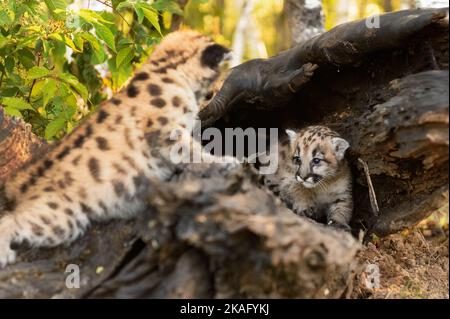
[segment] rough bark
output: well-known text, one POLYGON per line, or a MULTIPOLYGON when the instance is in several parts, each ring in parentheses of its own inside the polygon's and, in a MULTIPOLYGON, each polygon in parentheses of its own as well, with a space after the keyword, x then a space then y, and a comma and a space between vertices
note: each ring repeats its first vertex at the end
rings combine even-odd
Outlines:
MULTIPOLYGON (((226 174, 213 165, 201 164, 200 170, 188 165, 168 183, 154 182, 149 190, 148 208, 140 214, 137 221, 115 221, 108 224, 94 225, 85 236, 70 246, 36 250, 20 247, 18 263, 0 271, 0 297, 157 297, 161 298, 172 297, 340 297, 344 294, 355 273, 360 271, 354 257, 360 246, 359 242, 348 234, 296 216, 259 182, 260 177, 251 167, 245 166, 226 174), (67 289, 65 269, 69 263, 80 266, 80 289, 67 289)), ((217 98, 202 115, 219 126, 299 127, 309 123, 323 123, 341 132, 352 144, 350 159, 355 165, 355 230, 362 225, 381 235, 393 232, 418 221, 439 205, 441 195, 448 187, 448 26, 443 22, 446 11, 432 10, 393 13, 382 17, 381 29, 369 32, 358 22, 343 25, 273 59, 254 61, 234 69, 217 98), (361 158, 368 163, 380 208, 380 216, 371 215, 366 182, 356 158, 361 158), (248 76, 259 68, 272 85, 248 84, 248 76), (215 121, 228 112, 228 123, 223 119, 215 121), (296 93, 285 88, 293 83, 296 93), (235 97, 242 85, 244 94, 235 97), (279 92, 292 92, 280 97, 279 92), (228 106, 233 99, 235 109, 228 106), (301 69, 306 62, 314 63, 301 69)), ((24 132, 23 127, 0 113, 0 149, 28 150, 23 154, 38 154, 31 145, 42 145, 24 132), (13 146, 8 141, 15 135, 18 139, 13 146)), ((3 171, 11 173, 18 167, 11 160, 2 160, 10 167, 3 171)))

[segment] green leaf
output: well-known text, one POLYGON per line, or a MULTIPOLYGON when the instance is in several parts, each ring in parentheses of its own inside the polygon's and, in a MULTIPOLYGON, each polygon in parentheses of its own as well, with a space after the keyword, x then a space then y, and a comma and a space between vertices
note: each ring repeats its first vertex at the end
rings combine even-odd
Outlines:
POLYGON ((70 37, 66 36, 64 36, 64 43, 70 47, 73 51, 77 52, 81 52, 83 50, 79 50, 78 48, 70 37))
POLYGON ((0 26, 3 26, 11 24, 14 21, 15 17, 14 12, 10 10, 6 9, 6 10, 1 9, 3 10, 0 10, 0 26))
POLYGON ((54 97, 57 90, 57 81, 51 78, 48 79, 47 78, 43 87, 42 86, 43 102, 43 106, 44 108, 53 97, 54 97))
POLYGON ((143 22, 144 17, 144 13, 141 7, 140 6, 136 6, 134 7, 135 11, 136 15, 137 15, 138 21, 140 24, 143 22))
POLYGON ((2 104, 8 107, 10 107, 19 110, 26 110, 26 109, 30 110, 34 110, 30 104, 23 99, 22 98, 12 97, 4 97, 2 100, 2 104))
POLYGON ((163 36, 162 35, 158 19, 158 14, 154 11, 144 8, 142 9, 146 18, 155 28, 161 36, 163 36))
POLYGON ((102 40, 115 52, 116 52, 114 37, 114 35, 109 28, 104 25, 99 23, 95 23, 94 25, 96 32, 97 36, 102 40))
POLYGON ((133 6, 132 3, 131 3, 127 1, 122 1, 124 2, 119 3, 115 9, 118 11, 119 11, 125 8, 129 8, 133 6))
POLYGON ((106 58, 106 54, 103 47, 95 36, 90 33, 86 32, 81 34, 80 34, 82 38, 88 42, 94 51, 95 56, 97 60, 96 63, 102 63, 104 62, 106 58))
POLYGON ((120 68, 123 64, 127 64, 132 60, 134 56, 133 47, 129 46, 131 47, 126 47, 120 50, 117 55, 116 58, 116 64, 117 68, 120 68))
POLYGON ((12 107, 8 106, 6 107, 4 107, 5 113, 10 116, 14 116, 22 118, 23 117, 19 110, 16 109, 12 107))
POLYGON ((9 56, 5 58, 5 68, 8 73, 12 73, 14 68, 15 62, 14 58, 11 56, 9 56))
POLYGON ((83 50, 84 39, 79 35, 81 34, 75 34, 74 37, 73 41, 75 45, 79 50, 81 53, 83 50))
POLYGON ((56 9, 65 10, 67 6, 67 4, 66 0, 44 0, 45 3, 50 11, 55 11, 56 9))
POLYGON ((154 9, 175 14, 182 16, 183 14, 183 10, 182 10, 177 2, 173 0, 157 0, 151 5, 154 9))
POLYGON ((64 17, 66 11, 67 5, 67 1, 65 0, 44 0, 44 1, 48 8, 51 13, 52 16, 56 18, 61 19, 64 17))
POLYGON ((45 138, 48 140, 52 138, 62 129, 63 129, 66 122, 65 118, 61 117, 58 117, 50 122, 46 127, 45 132, 45 138))
POLYGON ((22 65, 27 69, 28 69, 34 66, 35 61, 35 57, 33 53, 30 50, 26 49, 20 49, 16 54, 16 56, 22 65))
POLYGON ((28 70, 27 78, 30 80, 32 80, 44 77, 50 74, 50 71, 44 67, 35 66, 28 70))
POLYGON ((67 83, 76 90, 79 95, 86 101, 88 97, 88 91, 85 86, 78 81, 78 78, 73 75, 69 73, 63 73, 58 75, 59 78, 63 81, 67 83))
POLYGON ((147 3, 141 2, 135 4, 135 6, 141 8, 142 11, 145 17, 150 23, 158 32, 162 36, 161 30, 158 19, 158 13, 152 6, 147 3))
POLYGON ((78 13, 80 17, 84 19, 85 21, 93 24, 100 23, 113 24, 113 22, 107 20, 102 17, 101 15, 94 11, 85 9, 81 9, 78 13))

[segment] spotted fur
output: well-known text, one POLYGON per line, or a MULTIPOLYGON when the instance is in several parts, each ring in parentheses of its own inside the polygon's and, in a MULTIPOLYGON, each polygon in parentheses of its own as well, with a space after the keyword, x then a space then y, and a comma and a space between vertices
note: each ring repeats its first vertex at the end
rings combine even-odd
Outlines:
POLYGON ((228 50, 214 43, 208 38, 192 31, 178 31, 167 36, 160 45, 156 47, 149 60, 135 75, 125 89, 100 106, 96 112, 43 158, 27 166, 5 183, 6 197, 16 204, 0 220, 0 267, 15 261, 16 253, 11 248, 12 243, 27 242, 33 246, 54 246, 72 241, 84 233, 92 220, 100 220, 131 217, 144 207, 144 195, 149 187, 149 179, 167 180, 175 170, 169 159, 171 142, 169 138, 171 131, 179 130, 189 143, 195 143, 190 138, 198 108, 208 91, 209 84, 219 76, 219 65, 223 60, 228 50))
POLYGON ((309 126, 297 132, 290 130, 286 130, 287 136, 287 142, 285 146, 280 148, 280 168, 277 174, 279 178, 279 192, 281 197, 290 204, 297 214, 319 220, 325 220, 328 224, 350 231, 349 223, 352 215, 353 206, 352 195, 352 179, 350 170, 344 155, 349 146, 348 142, 341 138, 339 134, 324 126, 309 126))

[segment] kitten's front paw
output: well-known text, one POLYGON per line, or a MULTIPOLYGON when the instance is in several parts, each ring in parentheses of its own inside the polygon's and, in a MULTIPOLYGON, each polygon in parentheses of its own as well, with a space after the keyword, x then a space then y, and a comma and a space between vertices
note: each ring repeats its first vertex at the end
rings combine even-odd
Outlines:
POLYGON ((0 221, 0 268, 4 267, 8 264, 10 264, 14 262, 16 258, 16 253, 11 247, 11 243, 13 238, 13 234, 15 225, 14 220, 9 216, 4 216, 0 221))
POLYGON ((308 207, 310 208, 302 209, 294 209, 294 211, 297 215, 313 219, 314 218, 316 213, 313 207, 308 207))
POLYGON ((342 223, 332 220, 331 220, 326 224, 329 226, 334 228, 343 230, 350 233, 351 231, 350 225, 342 223))
POLYGON ((7 243, 7 245, 2 244, 0 244, 0 268, 4 268, 7 265, 15 262, 16 256, 16 252, 8 246, 10 246, 10 243, 7 243))

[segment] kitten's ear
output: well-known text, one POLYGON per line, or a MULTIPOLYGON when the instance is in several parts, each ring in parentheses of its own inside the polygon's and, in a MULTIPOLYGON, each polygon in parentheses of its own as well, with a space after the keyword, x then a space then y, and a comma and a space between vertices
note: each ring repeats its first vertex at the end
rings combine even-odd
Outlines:
POLYGON ((213 69, 217 68, 220 64, 223 61, 229 56, 230 50, 227 48, 221 45, 217 44, 213 44, 207 47, 206 47, 201 56, 201 62, 203 66, 205 66, 209 67, 213 69))
POLYGON ((297 137, 297 133, 295 131, 288 129, 285 130, 285 131, 289 138, 289 140, 292 144, 296 139, 297 137))
POLYGON ((331 139, 331 143, 333 146, 334 147, 337 159, 339 160, 343 159, 346 151, 349 147, 350 146, 348 142, 345 140, 341 138, 337 137, 331 139))

